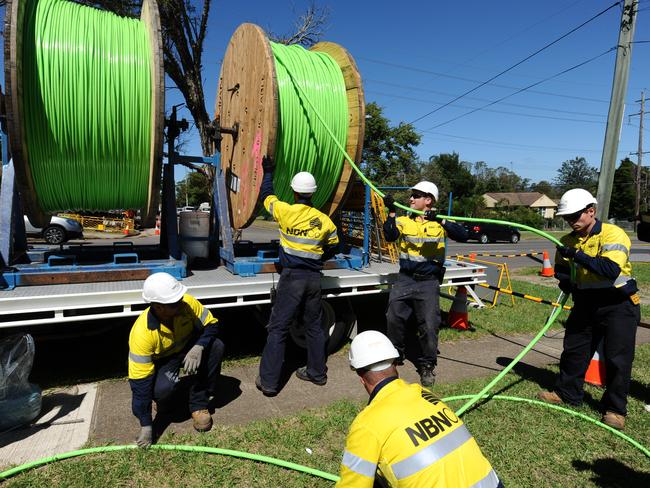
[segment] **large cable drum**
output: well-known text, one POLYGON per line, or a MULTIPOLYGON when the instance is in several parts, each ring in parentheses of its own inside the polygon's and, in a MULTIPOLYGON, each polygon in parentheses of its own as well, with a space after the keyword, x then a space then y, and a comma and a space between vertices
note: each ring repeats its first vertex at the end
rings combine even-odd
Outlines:
POLYGON ((264 156, 275 157, 274 187, 281 200, 291 201, 290 179, 297 171, 311 171, 316 178, 319 188, 313 199, 314 205, 331 216, 338 210, 348 194, 354 174, 351 166, 347 164, 338 144, 358 163, 361 157, 365 119, 365 105, 360 75, 350 54, 338 44, 323 41, 306 50, 299 46, 285 46, 270 42, 261 28, 246 22, 236 30, 228 45, 221 68, 215 111, 215 117, 221 127, 230 130, 230 134, 224 134, 221 144, 221 166, 226 178, 232 227, 243 228, 251 224, 259 212, 259 195, 263 174, 261 162, 264 156))
POLYGON ((164 79, 161 28, 156 0, 143 0, 140 19, 127 18, 65 0, 9 0, 6 5, 5 26, 5 61, 6 107, 10 147, 22 204, 32 223, 41 226, 49 220, 48 214, 66 210, 87 211, 104 211, 120 209, 141 209, 144 225, 152 224, 157 212, 160 188, 164 118, 164 79))

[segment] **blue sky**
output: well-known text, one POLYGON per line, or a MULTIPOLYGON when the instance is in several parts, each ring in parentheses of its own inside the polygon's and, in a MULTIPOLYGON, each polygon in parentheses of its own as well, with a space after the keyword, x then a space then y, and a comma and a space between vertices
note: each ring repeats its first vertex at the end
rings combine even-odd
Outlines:
MULTIPOLYGON (((330 9, 328 27, 322 39, 342 44, 355 59, 362 77, 367 102, 376 101, 393 124, 414 121, 521 60, 613 4, 614 0, 479 1, 388 1, 360 2, 337 0, 318 0, 318 6, 330 9)), ((617 44, 621 8, 616 6, 558 43, 487 85, 456 102, 416 122, 414 127, 424 136, 417 155, 424 160, 435 154, 456 151, 466 162, 484 161, 491 167, 504 166, 533 181, 552 180, 563 161, 583 155, 592 166, 599 167, 606 124, 615 60, 613 51, 579 68, 488 108, 447 123, 451 119, 603 53, 617 44)), ((236 2, 213 0, 203 58, 206 103, 210 116, 213 112, 221 61, 231 35, 241 23, 251 22, 280 34, 291 32, 296 17, 305 11, 311 0, 243 0, 236 2)), ((650 89, 650 43, 634 44, 618 160, 637 150, 639 117, 627 117, 638 112, 641 89, 650 89)), ((634 41, 650 41, 650 0, 639 0, 639 12, 634 41)), ((200 154, 198 139, 195 134, 190 136, 187 153, 200 154)), ((167 93, 166 107, 182 101, 177 91, 170 89, 167 93)), ((650 148, 650 120, 648 116, 645 131, 646 147, 650 148)), ((177 179, 183 178, 187 170, 178 168, 177 179)))
MULTIPOLYGON (((322 39, 342 44, 355 59, 362 77, 367 102, 376 101, 392 123, 411 122, 509 67, 613 4, 612 0, 493 1, 359 2, 328 0, 317 4, 330 10, 328 28, 322 39)), ((592 166, 599 167, 606 124, 615 60, 615 51, 568 73, 490 107, 441 126, 433 127, 605 52, 617 44, 621 8, 617 6, 535 57, 457 102, 414 123, 423 138, 417 152, 422 159, 443 152, 458 152, 463 160, 472 162, 483 160, 491 167, 504 166, 533 181, 552 180, 563 161, 583 155, 592 166)), ((213 1, 204 55, 205 91, 208 111, 212 116, 221 60, 229 39, 240 23, 251 22, 278 33, 290 32, 296 15, 306 9, 308 1, 254 1, 235 2, 213 1)), ((641 90, 650 88, 650 43, 634 44, 624 121, 619 148, 619 159, 637 150, 639 117, 627 118, 638 111, 641 90)), ((640 0, 634 41, 650 41, 650 0, 640 0)), ((198 142, 187 146, 190 151, 199 152, 198 142)), ((168 96, 168 105, 176 103, 173 90, 168 96)), ((645 140, 650 141, 649 130, 644 130, 645 140)), ((650 128, 650 117, 644 125, 650 128)))

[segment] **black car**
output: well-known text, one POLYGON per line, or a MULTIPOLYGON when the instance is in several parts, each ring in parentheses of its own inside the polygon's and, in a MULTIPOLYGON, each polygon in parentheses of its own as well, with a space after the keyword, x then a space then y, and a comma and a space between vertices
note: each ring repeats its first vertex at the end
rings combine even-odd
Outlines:
POLYGON ((517 243, 520 239, 520 233, 516 228, 508 226, 490 223, 476 223, 468 222, 463 224, 468 232, 468 240, 476 240, 483 244, 490 242, 501 241, 505 241, 513 243, 517 243))

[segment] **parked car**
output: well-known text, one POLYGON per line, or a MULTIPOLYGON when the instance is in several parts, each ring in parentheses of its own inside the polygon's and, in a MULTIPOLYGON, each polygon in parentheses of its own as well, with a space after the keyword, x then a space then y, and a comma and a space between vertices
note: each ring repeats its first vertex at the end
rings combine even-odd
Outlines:
POLYGON ((23 216, 27 235, 35 235, 42 236, 47 243, 56 245, 64 243, 70 239, 83 238, 83 229, 80 223, 73 219, 56 216, 52 216, 49 224, 42 228, 38 228, 32 225, 27 216, 23 216))
POLYGON ((483 244, 490 242, 501 241, 505 241, 513 243, 517 243, 520 239, 520 233, 516 228, 499 224, 485 223, 470 223, 463 223, 468 232, 468 240, 477 240, 483 244))

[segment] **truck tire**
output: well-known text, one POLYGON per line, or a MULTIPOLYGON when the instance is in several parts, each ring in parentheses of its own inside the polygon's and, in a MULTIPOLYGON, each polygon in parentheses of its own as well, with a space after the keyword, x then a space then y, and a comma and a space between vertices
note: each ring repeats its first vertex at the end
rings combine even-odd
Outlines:
MULTIPOLYGON (((348 299, 338 299, 329 301, 323 300, 322 305, 323 312, 321 325, 327 332, 329 337, 327 349, 328 354, 332 354, 340 349, 347 339, 352 329, 356 323, 356 316, 353 311, 348 299)), ((295 320, 291 326, 289 332, 294 343, 298 346, 306 349, 306 343, 305 330, 301 321, 295 320)))

